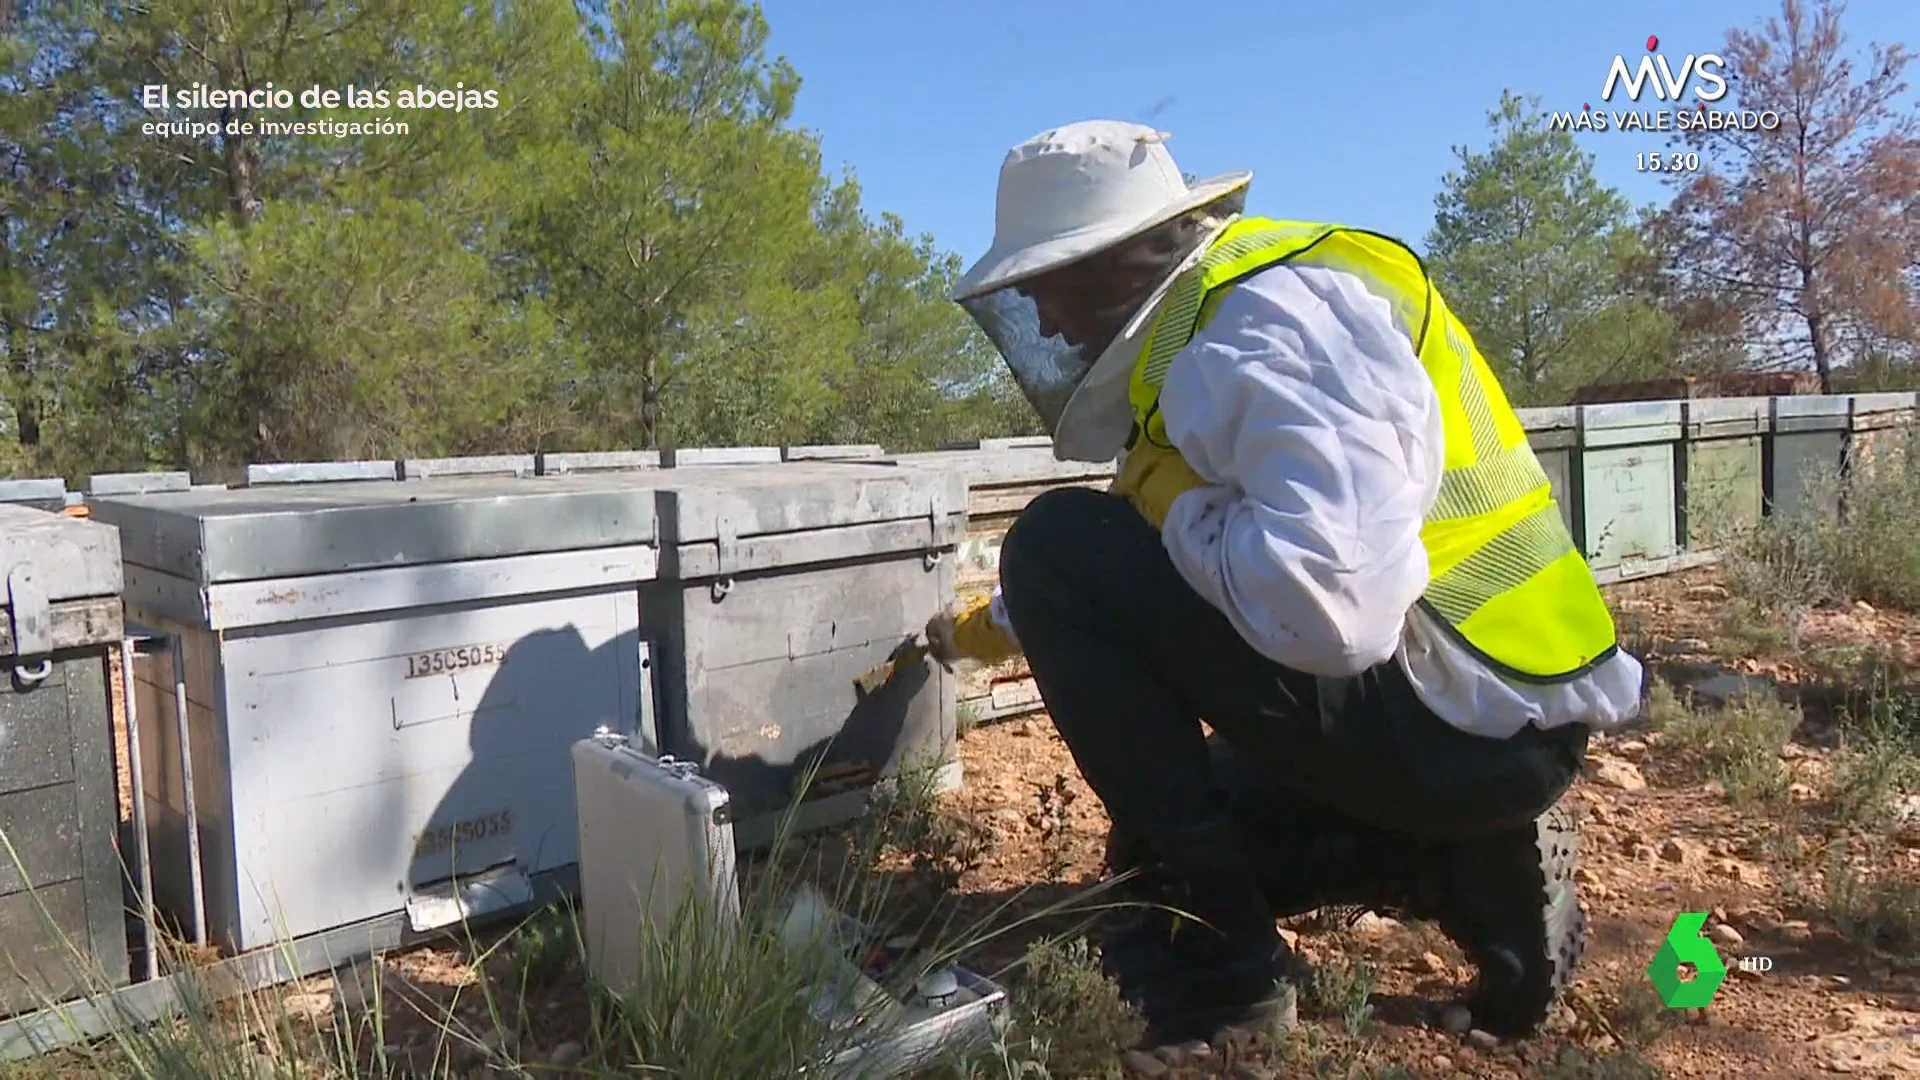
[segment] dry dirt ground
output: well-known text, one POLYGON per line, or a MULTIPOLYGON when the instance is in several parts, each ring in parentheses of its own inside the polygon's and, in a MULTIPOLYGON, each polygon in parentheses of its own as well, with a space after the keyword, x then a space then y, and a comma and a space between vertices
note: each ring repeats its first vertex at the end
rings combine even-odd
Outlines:
MULTIPOLYGON (((1448 1032, 1437 1022, 1441 1011, 1472 979, 1457 950, 1432 928, 1380 919, 1307 919, 1290 927, 1300 951, 1322 968, 1364 963, 1375 971, 1372 1021, 1359 1036, 1347 1035, 1341 1020, 1303 1010, 1302 1029, 1325 1036, 1320 1064, 1273 1050, 1226 1068, 1217 1056, 1179 1062, 1161 1076, 1347 1075, 1352 1065, 1425 1077, 1646 1076, 1646 1071, 1553 1071, 1569 1048, 1598 1060, 1628 1044, 1663 1075, 1681 1077, 1920 1076, 1920 960, 1858 943, 1832 926, 1822 905, 1827 828, 1819 823, 1819 789, 1830 753, 1830 728, 1813 712, 1781 756, 1796 781, 1789 807, 1737 810, 1722 788, 1682 762, 1665 734, 1635 730, 1595 741, 1587 774, 1567 796, 1583 816, 1581 894, 1593 931, 1584 967, 1560 1015, 1535 1039, 1507 1046, 1448 1032), (1650 999, 1645 969, 1676 913, 1707 910, 1723 955, 1770 958, 1767 973, 1732 972, 1709 1009, 1689 1014, 1665 1011, 1650 999)), ((944 807, 977 824, 984 843, 959 878, 956 892, 977 912, 1018 894, 1017 910, 1028 910, 1098 877, 1106 820, 1044 716, 981 727, 962 738, 966 783, 944 807)), ((1675 678, 1697 678, 1717 668, 1775 680, 1791 691, 1809 672, 1728 637, 1725 592, 1709 570, 1615 588, 1612 596, 1633 647, 1675 678)), ((477 1033, 492 1031, 471 961, 475 950, 426 947, 383 961, 387 1023, 381 1038, 397 1056, 432 1055, 436 1018, 451 1000, 477 1033)), ((518 1041, 522 1060, 563 1064, 577 1057, 587 1010, 576 970, 527 1000, 518 1041)), ((1871 644, 1920 661, 1920 620, 1856 607, 1809 615, 1801 646, 1871 644)), ((1901 823, 1884 827, 1885 873, 1920 882, 1920 822, 1901 823)), ((332 978, 281 991, 293 1012, 329 1016, 342 990, 332 978)), ((982 971, 1018 955, 1022 939, 1009 936, 975 959, 982 971)), ((479 1063, 479 1051, 461 1050, 460 1069, 479 1063)))

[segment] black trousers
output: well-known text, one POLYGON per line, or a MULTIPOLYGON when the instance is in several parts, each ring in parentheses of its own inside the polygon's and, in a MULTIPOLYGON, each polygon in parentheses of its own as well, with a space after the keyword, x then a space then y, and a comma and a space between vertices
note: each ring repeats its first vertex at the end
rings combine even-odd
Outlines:
POLYGON ((1582 765, 1588 733, 1582 725, 1545 731, 1530 727, 1505 740, 1463 733, 1425 708, 1393 660, 1351 678, 1327 679, 1292 671, 1262 656, 1178 574, 1156 530, 1121 498, 1087 489, 1062 489, 1037 497, 1013 524, 1000 550, 1003 600, 1050 715, 1085 778, 1119 828, 1144 836, 1175 834, 1228 810, 1227 776, 1218 775, 1200 723, 1204 719, 1233 750, 1237 811, 1269 794, 1278 802, 1304 802, 1377 828, 1437 841, 1462 840, 1527 824, 1561 797, 1582 765))

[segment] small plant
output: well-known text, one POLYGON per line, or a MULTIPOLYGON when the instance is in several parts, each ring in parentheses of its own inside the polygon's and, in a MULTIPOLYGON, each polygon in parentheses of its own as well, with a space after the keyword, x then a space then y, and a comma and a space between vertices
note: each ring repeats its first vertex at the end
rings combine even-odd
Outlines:
POLYGON ((1732 637, 1763 646, 1778 633, 1784 635, 1786 647, 1797 652, 1805 613, 1836 596, 1836 585, 1828 565, 1821 524, 1804 519, 1811 515, 1783 515, 1763 519, 1756 527, 1727 535, 1719 545, 1728 590, 1735 601, 1727 629, 1732 637))
POLYGON ((981 718, 980 710, 975 702, 961 702, 956 705, 956 737, 963 738, 979 726, 981 718))
POLYGON ((1907 957, 1920 956, 1920 883, 1859 870, 1849 861, 1846 838, 1837 838, 1830 846, 1825 884, 1827 913, 1835 928, 1861 944, 1877 947, 1907 957))
POLYGON ((1659 1080, 1665 1075, 1660 1069, 1631 1049, 1602 1054, 1589 1054, 1573 1047, 1566 1047, 1552 1063, 1542 1066, 1538 1075, 1544 1080, 1659 1080))
POLYGON ((1022 960, 1020 973, 1012 988, 1012 1031, 1023 1059, 1038 1063, 1045 1075, 1059 1077, 1096 1077, 1117 1075, 1122 1052, 1137 1043, 1145 1031, 1145 1023, 1136 1010, 1120 997, 1117 985, 1100 970, 1098 951, 1082 936, 1068 941, 1044 940, 1029 946, 1022 960))
POLYGON ((1309 1077, 1319 1080, 1386 1080, 1390 1077, 1404 1077, 1409 1075, 1401 1066, 1391 1065, 1376 1069, 1366 1061, 1368 1044, 1349 1034, 1299 1026, 1288 1031, 1277 1040, 1275 1062, 1286 1066, 1283 1075, 1309 1077))
POLYGON ((869 825, 879 846, 897 851, 907 859, 916 880, 940 894, 951 893, 965 875, 981 866, 992 842, 992 832, 967 819, 942 809, 939 804, 937 764, 926 764, 902 770, 893 782, 875 790, 869 812, 869 825))
POLYGON ((1613 1005, 1607 1011, 1609 1033, 1627 1047, 1642 1049, 1651 1046, 1667 1034, 1672 1014, 1666 1007, 1650 983, 1636 972, 1623 980, 1613 1005))
POLYGON ((1789 788, 1789 771, 1779 755, 1802 720, 1798 708, 1765 694, 1749 693, 1737 696, 1718 712, 1700 712, 1672 716, 1668 731, 1679 745, 1693 749, 1702 757, 1709 776, 1723 784, 1729 800, 1737 806, 1784 803, 1789 788))
POLYGON ((1043 862, 1041 872, 1045 881, 1058 882, 1071 865, 1074 834, 1069 810, 1076 797, 1065 774, 1057 773, 1052 785, 1036 785, 1037 808, 1027 816, 1027 824, 1039 831, 1043 862))
POLYGON ((514 987, 521 993, 549 988, 560 982, 578 963, 583 956, 577 922, 572 911, 563 906, 554 906, 537 913, 526 920, 510 937, 506 952, 514 987))
POLYGON ((1920 784, 1920 756, 1916 756, 1915 736, 1906 701, 1883 688, 1874 694, 1863 719, 1843 726, 1843 743, 1835 759, 1830 788, 1830 801, 1839 820, 1870 829, 1885 825, 1891 816, 1894 797, 1920 784))
POLYGON ((1653 730, 1662 732, 1683 729, 1698 718, 1691 693, 1678 690, 1667 680, 1654 676, 1650 680, 1647 698, 1643 708, 1643 717, 1653 730))
POLYGON ((1369 1000, 1376 978, 1375 970, 1363 962, 1322 964, 1314 969, 1306 995, 1306 1003, 1310 1011, 1321 1017, 1339 1020, 1347 1033, 1356 1036, 1364 1034, 1372 1018, 1373 1008, 1369 1000))

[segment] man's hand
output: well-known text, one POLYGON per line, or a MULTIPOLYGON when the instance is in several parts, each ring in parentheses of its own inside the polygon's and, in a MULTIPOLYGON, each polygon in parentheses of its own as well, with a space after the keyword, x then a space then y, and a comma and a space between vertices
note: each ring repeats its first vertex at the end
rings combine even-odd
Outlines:
POLYGON ((934 616, 926 625, 924 633, 928 646, 928 655, 950 671, 954 662, 961 658, 955 638, 955 617, 949 613, 943 612, 934 616))
POLYGON ((1123 496, 1157 529, 1163 526, 1171 505, 1180 494, 1197 487, 1206 486, 1207 482, 1191 468, 1177 450, 1158 447, 1142 439, 1128 452, 1112 488, 1113 493, 1123 496))
POLYGON ((1011 633, 994 622, 991 596, 976 596, 964 602, 958 611, 937 613, 925 626, 926 653, 951 671, 954 661, 963 660, 985 663, 995 663, 1017 656, 1020 650, 1011 633))

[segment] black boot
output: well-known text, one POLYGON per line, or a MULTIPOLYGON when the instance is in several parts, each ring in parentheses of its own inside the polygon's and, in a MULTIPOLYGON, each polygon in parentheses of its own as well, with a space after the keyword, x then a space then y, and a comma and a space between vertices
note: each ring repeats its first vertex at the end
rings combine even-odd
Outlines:
MULTIPOLYGON (((1271 807, 1261 821, 1255 853, 1262 893, 1276 919, 1330 907, 1355 907, 1401 918, 1435 921, 1467 954, 1480 973, 1468 1004, 1476 1025, 1493 1034, 1514 1038, 1534 1031, 1569 981, 1584 951, 1587 925, 1576 899, 1573 875, 1578 863, 1577 829, 1570 811, 1555 806, 1526 828, 1453 843, 1426 841, 1302 808, 1279 821, 1271 807)), ((1142 863, 1141 845, 1118 832, 1109 839, 1110 864, 1118 869, 1142 863)), ((1149 862, 1145 881, 1154 880, 1149 862)))
POLYGON ((1515 1037, 1531 1034, 1544 1020, 1555 999, 1563 992, 1584 952, 1588 923, 1576 900, 1574 874, 1578 861, 1577 826, 1571 811, 1556 805, 1527 827, 1456 845, 1449 859, 1445 900, 1438 918, 1442 929, 1459 944, 1478 969, 1479 977, 1468 1004, 1476 1026, 1498 1036, 1515 1037))
POLYGON ((1233 821, 1223 815, 1194 827, 1155 833, 1151 844, 1165 875, 1159 901, 1180 911, 1149 910, 1132 927, 1111 939, 1103 950, 1103 967, 1118 982, 1122 995, 1138 1007, 1148 1022, 1146 1046, 1210 1038, 1224 1028, 1248 1027, 1270 1022, 1284 1011, 1287 998, 1282 982, 1291 955, 1279 936, 1233 821))

